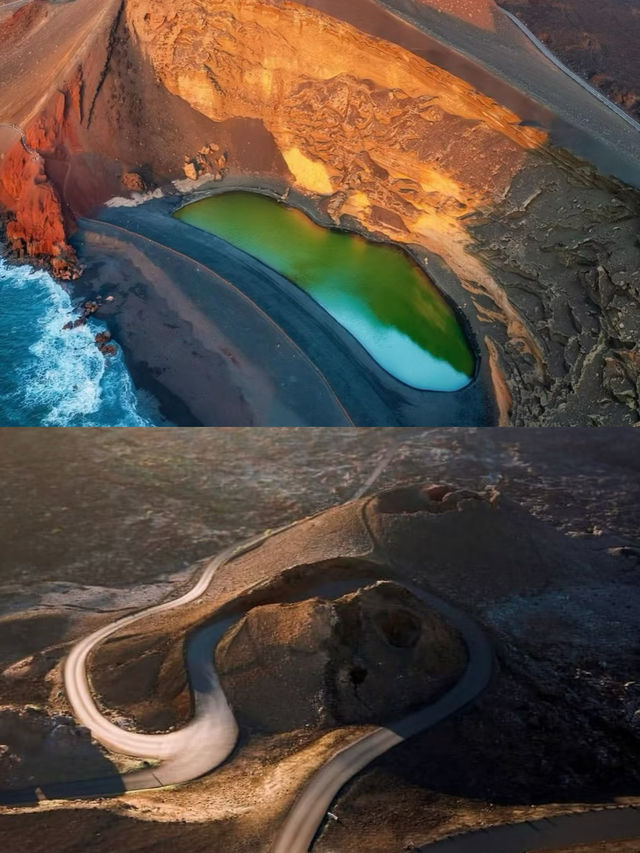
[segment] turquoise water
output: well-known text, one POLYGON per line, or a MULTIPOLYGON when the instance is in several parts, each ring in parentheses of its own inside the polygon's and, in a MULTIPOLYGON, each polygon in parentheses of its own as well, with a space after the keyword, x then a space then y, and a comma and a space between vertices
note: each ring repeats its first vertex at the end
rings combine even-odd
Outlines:
POLYGON ((84 327, 63 332, 63 325, 76 317, 69 294, 47 273, 22 266, 13 268, 0 260, 0 344, 2 357, 0 375, 0 426, 151 426, 164 424, 152 398, 135 390, 119 349, 116 356, 105 359, 94 344, 95 334, 106 329, 104 324, 92 317, 84 327))
POLYGON ((223 238, 281 273, 307 292, 333 317, 358 340, 384 370, 406 384, 422 390, 455 391, 467 385, 474 373, 474 357, 453 309, 419 267, 403 251, 388 245, 372 243, 359 236, 326 229, 317 225, 301 212, 258 194, 245 192, 230 192, 189 204, 174 215, 181 220, 223 238))

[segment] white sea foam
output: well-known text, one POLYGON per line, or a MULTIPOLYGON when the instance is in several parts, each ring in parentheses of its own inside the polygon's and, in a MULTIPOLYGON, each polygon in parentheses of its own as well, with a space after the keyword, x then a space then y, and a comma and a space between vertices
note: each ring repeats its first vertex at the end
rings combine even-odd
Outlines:
POLYGON ((103 323, 91 317, 86 325, 72 330, 63 330, 63 325, 76 317, 70 295, 47 273, 24 267, 10 267, 0 260, 0 356, 2 360, 2 377, 0 381, 0 423, 4 425, 83 426, 151 426, 160 422, 160 418, 137 394, 127 370, 120 349, 114 357, 104 358, 94 343, 95 334, 106 329, 103 323))

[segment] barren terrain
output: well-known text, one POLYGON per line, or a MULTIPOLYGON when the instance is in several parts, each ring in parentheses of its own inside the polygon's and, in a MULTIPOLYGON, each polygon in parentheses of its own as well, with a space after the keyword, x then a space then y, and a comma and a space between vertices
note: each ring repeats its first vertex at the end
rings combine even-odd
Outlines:
POLYGON ((502 6, 517 14, 543 41, 573 69, 596 86, 608 97, 636 118, 640 118, 640 64, 635 46, 640 36, 640 11, 634 0, 606 0, 596 3, 585 0, 562 0, 550 3, 539 0, 500 0, 502 6))
POLYGON ((468 828, 637 800, 638 789, 637 611, 638 517, 636 432, 599 431, 426 431, 406 435, 385 431, 275 431, 215 434, 190 430, 171 434, 101 431, 88 444, 80 432, 51 431, 55 457, 30 432, 7 433, 3 471, 12 493, 16 539, 6 551, 5 576, 23 580, 3 588, 6 641, 3 645, 2 775, 6 785, 41 787, 60 779, 60 755, 75 755, 63 772, 78 778, 133 767, 124 757, 106 754, 66 717, 59 662, 70 641, 125 612, 178 593, 194 570, 169 577, 199 526, 203 549, 341 502, 379 470, 374 490, 413 483, 321 514, 222 568, 205 598, 155 624, 150 620, 104 646, 92 664, 92 681, 107 712, 126 725, 155 730, 182 724, 190 714, 180 649, 184 631, 220 609, 248 611, 247 621, 219 652, 225 685, 241 724, 240 746, 224 766, 204 779, 176 789, 68 804, 53 801, 11 810, 0 818, 0 837, 9 845, 19 836, 37 851, 54 831, 64 849, 89 843, 109 851, 125 831, 135 849, 169 849, 179 832, 183 846, 265 851, 300 785, 327 757, 373 719, 383 722, 366 685, 386 655, 410 667, 419 616, 411 601, 388 598, 380 617, 375 597, 370 604, 305 602, 305 588, 345 577, 361 577, 363 588, 380 577, 429 588, 476 617, 490 636, 498 661, 493 683, 473 708, 385 755, 351 784, 332 807, 341 822, 329 821, 314 847, 327 851, 365 844, 373 850, 398 850, 468 828), (291 633, 293 619, 298 639, 288 654, 309 656, 305 684, 278 670, 283 656, 259 642, 263 665, 252 671, 246 637, 291 633), (355 681, 324 682, 320 695, 312 672, 339 672, 345 644, 357 644, 355 681), (268 678, 283 681, 290 721, 279 726, 260 690, 272 692, 268 678), (303 699, 308 689, 333 713, 318 715, 303 699), (457 488, 423 488, 425 480, 456 480, 457 488), (46 549, 61 533, 68 541, 60 551, 46 549), (354 633, 353 613, 371 613, 354 633), (163 548, 144 550, 164 530, 163 548), (50 480, 60 489, 57 502, 46 489, 50 480), (326 606, 343 615, 326 622, 326 606), (122 537, 125 518, 135 533, 122 537), (104 572, 100 588, 91 572, 104 572), (293 595, 301 604, 278 604, 293 595))

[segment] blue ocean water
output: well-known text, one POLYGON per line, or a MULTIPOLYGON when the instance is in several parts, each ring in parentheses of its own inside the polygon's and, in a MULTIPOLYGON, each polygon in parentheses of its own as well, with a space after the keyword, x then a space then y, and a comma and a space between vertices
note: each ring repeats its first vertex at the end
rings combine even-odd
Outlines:
POLYGON ((130 426, 138 427, 166 425, 153 399, 135 389, 119 348, 117 355, 105 358, 95 345, 94 336, 107 327, 94 317, 77 329, 63 331, 62 327, 77 316, 69 295, 48 273, 23 266, 9 266, 0 259, 0 426, 62 426, 75 427, 130 426))

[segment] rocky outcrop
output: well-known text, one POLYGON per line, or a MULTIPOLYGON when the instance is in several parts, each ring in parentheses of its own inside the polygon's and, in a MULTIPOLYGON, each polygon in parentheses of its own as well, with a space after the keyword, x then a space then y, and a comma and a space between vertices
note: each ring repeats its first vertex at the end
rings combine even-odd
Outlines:
POLYGON ((78 774, 107 774, 112 768, 98 747, 92 744, 91 733, 87 728, 76 725, 73 717, 62 714, 49 714, 31 705, 21 710, 0 708, 0 785, 1 789, 22 788, 37 778, 40 784, 45 784, 50 780, 76 779, 78 774))
POLYGON ((264 731, 287 731, 309 725, 333 725, 371 722, 384 723, 417 706, 431 702, 456 681, 466 666, 466 653, 462 639, 418 599, 393 583, 381 582, 333 601, 311 599, 297 603, 267 605, 251 609, 217 646, 216 664, 227 696, 241 725, 264 731))
POLYGON ((204 175, 211 175, 214 180, 221 180, 226 170, 227 156, 225 153, 220 151, 220 146, 215 143, 210 143, 201 148, 197 154, 193 157, 185 156, 184 175, 191 180, 196 180, 204 175))
POLYGON ((640 248, 636 237, 640 223, 639 197, 603 179, 580 180, 580 165, 564 154, 564 162, 542 165, 520 174, 489 220, 478 222, 474 230, 476 244, 487 265, 497 271, 509 299, 521 315, 527 317, 541 348, 544 371, 506 340, 501 350, 513 397, 513 422, 517 425, 630 425, 640 420, 640 356, 637 343, 640 338, 640 248))
POLYGON ((77 256, 67 240, 67 233, 61 200, 56 188, 48 178, 43 158, 36 150, 27 150, 23 142, 17 142, 3 159, 0 174, 0 203, 9 211, 2 226, 10 253, 17 258, 46 259, 57 278, 68 279, 77 277, 77 256))
POLYGON ((122 175, 122 186, 127 190, 133 192, 142 193, 148 191, 148 185, 140 173, 136 171, 130 171, 132 172, 127 172, 122 175))

